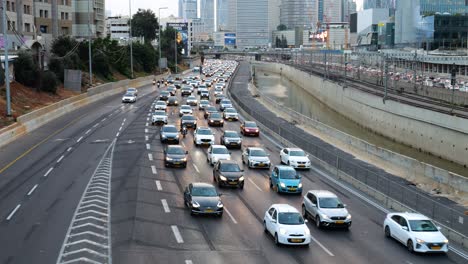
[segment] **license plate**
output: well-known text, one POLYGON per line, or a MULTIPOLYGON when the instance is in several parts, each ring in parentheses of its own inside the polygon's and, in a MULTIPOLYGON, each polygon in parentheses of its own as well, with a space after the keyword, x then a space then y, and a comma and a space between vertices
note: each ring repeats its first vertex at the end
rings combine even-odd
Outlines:
POLYGON ((344 224, 344 221, 337 221, 334 223, 339 224, 344 224))
POLYGON ((292 191, 296 191, 296 188, 290 188, 287 190, 292 191))
POLYGON ((259 163, 259 167, 260 166, 262 167, 266 165, 263 163, 259 163))
POLYGON ((212 209, 206 209, 205 212, 210 213, 214 212, 214 210, 212 209))
POLYGON ((298 243, 302 242, 302 239, 291 239, 291 242, 298 243))
POLYGON ((305 167, 305 165, 300 165, 297 167, 305 167))
POLYGON ((442 248, 439 246, 432 246, 431 249, 434 250, 439 250, 442 248))
POLYGON ((237 143, 230 143, 230 145, 237 145, 237 143))
POLYGON ((181 164, 181 162, 174 162, 175 165, 177 165, 181 164))
POLYGON ((230 185, 237 185, 237 182, 229 182, 230 185))
POLYGON ((209 142, 202 142, 203 145, 209 145, 211 143, 209 142))

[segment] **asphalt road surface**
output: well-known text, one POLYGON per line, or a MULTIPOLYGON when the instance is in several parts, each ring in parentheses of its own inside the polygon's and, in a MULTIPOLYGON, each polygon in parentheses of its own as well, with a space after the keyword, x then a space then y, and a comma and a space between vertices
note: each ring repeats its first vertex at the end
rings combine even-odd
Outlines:
MULTIPOLYGON (((100 256, 103 252, 110 252, 113 263, 357 263, 466 263, 467 260, 451 252, 445 255, 427 255, 411 254, 400 244, 383 236, 382 225, 385 214, 373 205, 371 199, 357 197, 354 191, 329 181, 319 169, 302 172, 304 189, 326 189, 335 193, 346 203, 353 218, 353 224, 349 231, 337 230, 319 230, 309 221, 313 241, 309 248, 284 246, 277 247, 272 238, 263 231, 262 220, 266 209, 273 203, 288 203, 300 209, 302 196, 280 195, 270 189, 268 183, 269 170, 256 170, 245 168, 245 190, 220 188, 226 212, 222 218, 197 216, 191 216, 183 203, 183 191, 186 185, 194 181, 212 182, 212 167, 207 163, 206 148, 194 147, 192 129, 181 143, 189 152, 187 169, 165 168, 163 162, 163 146, 159 140, 159 127, 151 125, 148 115, 158 92, 153 86, 140 89, 139 100, 134 104, 121 104, 119 95, 108 98, 66 115, 0 149, 0 263, 56 263, 60 255, 70 253, 62 247, 74 226, 72 222, 81 211, 75 209, 84 202, 84 192, 90 188, 89 181, 108 173, 111 177, 111 199, 92 199, 111 203, 107 211, 105 203, 96 214, 96 221, 109 218, 111 225, 101 233, 101 240, 88 236, 88 247, 95 249, 82 252, 80 263, 87 263, 83 258, 100 256), (106 248, 106 240, 111 246, 106 248)), ((259 138, 244 137, 243 145, 262 145, 269 153, 273 164, 279 164, 279 146, 263 133, 259 138)), ((217 143, 224 128, 239 131, 240 122, 227 122, 223 128, 214 128, 217 143)), ((178 107, 169 107, 169 124, 179 125, 178 107)), ((195 109, 199 126, 207 125, 202 113, 195 109)), ((232 150, 232 157, 240 163, 241 150, 232 150)))

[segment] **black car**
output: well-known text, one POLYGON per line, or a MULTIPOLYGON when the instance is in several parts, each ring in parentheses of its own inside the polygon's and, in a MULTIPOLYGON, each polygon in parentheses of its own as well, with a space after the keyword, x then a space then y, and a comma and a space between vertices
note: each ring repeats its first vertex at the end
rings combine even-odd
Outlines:
POLYGON ((232 160, 219 160, 215 165, 213 171, 213 180, 218 183, 218 186, 225 186, 238 187, 243 190, 244 186, 244 179, 243 170, 239 166, 236 161, 232 160))
POLYGON ((165 167, 171 167, 169 166, 176 167, 181 167, 186 168, 187 166, 187 157, 188 151, 185 150, 182 146, 178 145, 169 145, 164 152, 164 157, 165 167))
POLYGON ((185 114, 181 117, 180 122, 180 126, 186 126, 188 128, 192 128, 196 129, 197 127, 197 120, 195 116, 187 114, 185 114))
POLYGON ((208 118, 208 125, 211 126, 221 126, 221 128, 224 124, 224 120, 222 115, 218 112, 210 112, 208 118))
POLYGON ((222 101, 221 100, 225 99, 225 95, 223 94, 215 94, 215 103, 218 104, 222 101))
POLYGON ((205 107, 204 112, 204 118, 207 119, 210 113, 214 113, 219 111, 215 108, 217 107, 211 106, 207 106, 209 107, 205 107))
POLYGON ((181 95, 184 96, 190 96, 192 93, 191 89, 187 87, 183 87, 181 90, 181 95))
POLYGON ((167 106, 178 106, 179 102, 178 104, 178 100, 176 96, 170 96, 167 101, 168 101, 167 104, 167 106))
POLYGON ((165 126, 161 127, 160 134, 160 139, 161 143, 166 143, 179 144, 179 132, 175 126, 173 125, 163 125, 165 126))
POLYGON ((228 148, 239 148, 239 150, 242 146, 242 139, 239 134, 235 131, 231 130, 225 130, 221 136, 220 140, 220 144, 225 146, 228 148))
POLYGON ((189 208, 191 215, 198 214, 203 214, 216 215, 220 217, 223 216, 224 206, 216 189, 213 185, 206 183, 190 183, 186 188, 184 192, 184 202, 185 206, 189 208))
POLYGON ((166 101, 167 101, 170 95, 171 94, 167 91, 162 91, 159 96, 159 100, 166 101))

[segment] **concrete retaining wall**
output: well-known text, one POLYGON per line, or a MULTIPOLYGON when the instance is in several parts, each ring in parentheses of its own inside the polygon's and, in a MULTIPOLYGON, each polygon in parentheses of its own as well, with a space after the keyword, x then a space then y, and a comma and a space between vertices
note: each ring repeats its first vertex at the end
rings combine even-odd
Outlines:
MULTIPOLYGON (((119 93, 123 93, 128 87, 141 87, 152 83, 154 76, 148 76, 130 80, 124 80, 116 82, 104 84, 93 88, 88 89, 87 93, 81 94, 44 107, 18 117, 16 123, 0 130, 0 147, 7 144, 24 135, 55 119, 81 107, 119 93)), ((166 76, 167 75, 162 75, 158 77, 166 76)))
POLYGON ((388 137, 407 145, 446 159, 468 166, 468 121, 464 119, 427 110, 388 100, 384 104, 381 98, 372 95, 352 88, 344 89, 337 84, 309 74, 283 64, 255 62, 254 65, 265 70, 282 74, 295 83, 313 95, 328 106, 344 116, 365 127, 377 133, 388 137))

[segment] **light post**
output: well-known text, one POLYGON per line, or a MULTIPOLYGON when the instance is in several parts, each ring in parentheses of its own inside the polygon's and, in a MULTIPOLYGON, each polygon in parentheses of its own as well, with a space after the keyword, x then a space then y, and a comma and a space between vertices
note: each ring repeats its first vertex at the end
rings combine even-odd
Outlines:
POLYGON ((88 42, 89 49, 88 47, 89 57, 89 82, 90 88, 92 85, 92 56, 91 39, 91 32, 92 34, 91 27, 91 19, 90 8, 90 4, 91 0, 88 0, 88 39, 89 44, 88 42))
POLYGON ((130 59, 131 75, 132 79, 134 78, 133 63, 133 46, 132 29, 132 24, 131 26, 132 21, 131 4, 131 0, 129 0, 129 12, 130 16, 129 23, 129 32, 130 50, 130 59))
POLYGON ((177 60, 177 30, 175 30, 174 47, 175 45, 175 71, 176 75, 178 73, 177 60))
POLYGON ((159 8, 158 21, 159 28, 158 41, 159 55, 158 64, 159 70, 161 74, 161 66, 160 68, 161 60, 161 16, 160 14, 162 9, 168 9, 168 7, 161 7, 159 8))
POLYGON ((4 62, 4 67, 6 91, 7 110, 6 115, 8 116, 12 116, 11 109, 10 87, 9 72, 9 65, 8 50, 9 46, 8 39, 7 31, 6 10, 6 1, 2 1, 2 5, 3 27, 3 41, 4 45, 3 45, 5 57, 4 62))

